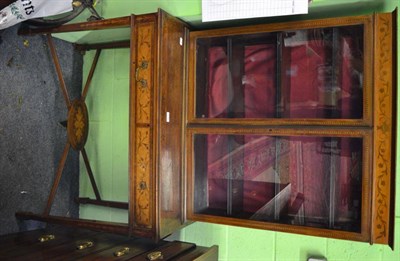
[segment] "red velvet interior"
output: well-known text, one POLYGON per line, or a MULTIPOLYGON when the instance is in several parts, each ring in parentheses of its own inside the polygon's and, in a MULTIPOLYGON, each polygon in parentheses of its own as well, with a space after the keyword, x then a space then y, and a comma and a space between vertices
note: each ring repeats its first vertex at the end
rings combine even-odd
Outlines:
MULTIPOLYGON (((209 207, 219 209, 227 209, 227 187, 229 177, 233 181, 234 193, 239 193, 242 199, 233 207, 238 207, 240 211, 254 213, 274 197, 275 185, 271 182, 256 179, 262 172, 279 168, 282 184, 291 184, 290 199, 285 210, 289 213, 297 213, 301 208, 305 216, 326 219, 329 214, 331 176, 327 170, 334 168, 338 174, 334 182, 337 186, 335 197, 336 215, 343 219, 352 218, 354 207, 359 207, 353 191, 359 189, 358 176, 361 157, 362 143, 348 138, 342 138, 339 142, 320 137, 286 137, 278 144, 276 138, 257 135, 233 136, 213 134, 207 136, 208 195, 209 207), (231 175, 227 177, 229 163, 231 175), (277 151, 280 159, 277 163, 277 151), (335 155, 333 162, 331 155, 335 155)), ((326 46, 322 40, 315 40, 302 44, 282 48, 283 65, 280 69, 283 75, 277 76, 276 46, 271 44, 259 44, 244 47, 242 87, 244 118, 273 118, 277 116, 277 104, 283 106, 281 117, 288 118, 329 118, 335 113, 337 118, 362 118, 362 96, 358 90, 361 84, 357 78, 354 62, 357 58, 351 39, 342 37, 340 41, 338 55, 335 59, 340 62, 337 71, 331 72, 331 48, 326 46), (282 98, 277 102, 277 79, 281 80, 282 98), (332 72, 339 76, 334 83, 332 72)), ((207 113, 210 118, 229 116, 232 103, 236 101, 237 90, 229 90, 229 67, 226 47, 209 47, 208 54, 208 78, 207 113)))

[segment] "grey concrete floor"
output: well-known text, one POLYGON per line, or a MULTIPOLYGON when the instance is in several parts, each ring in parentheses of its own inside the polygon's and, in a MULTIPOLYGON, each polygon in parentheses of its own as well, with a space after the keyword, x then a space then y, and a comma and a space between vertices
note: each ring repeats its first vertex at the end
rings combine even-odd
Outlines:
MULTIPOLYGON (((20 221, 15 218, 15 211, 28 211, 36 213, 42 213, 46 204, 47 199, 62 152, 67 140, 66 129, 59 123, 67 119, 67 111, 45 36, 35 36, 29 37, 17 35, 18 25, 0 32, 0 180, 0 235, 46 226, 42 222, 20 221)), ((78 154, 71 150, 69 154, 62 179, 50 214, 76 217, 78 213, 78 206, 72 200, 78 195, 79 185, 79 165, 78 154)), ((70 43, 55 39, 56 46, 64 76, 71 100, 79 96, 82 82, 82 56, 76 51, 70 43)))

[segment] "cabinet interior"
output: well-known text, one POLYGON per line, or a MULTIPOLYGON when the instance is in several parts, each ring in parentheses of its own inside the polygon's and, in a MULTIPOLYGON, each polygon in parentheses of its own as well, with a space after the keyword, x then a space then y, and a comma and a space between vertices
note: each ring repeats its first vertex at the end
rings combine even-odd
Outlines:
POLYGON ((266 33, 260 33, 202 38, 196 38, 196 118, 226 118, 257 119, 276 118, 289 119, 293 118, 314 119, 359 119, 363 118, 364 36, 363 25, 345 26, 266 33))
POLYGON ((280 136, 261 134, 195 134, 193 139, 195 178, 194 213, 210 215, 279 223, 341 230, 357 232, 361 232, 361 218, 363 178, 362 164, 363 154, 363 137, 295 136, 280 136))

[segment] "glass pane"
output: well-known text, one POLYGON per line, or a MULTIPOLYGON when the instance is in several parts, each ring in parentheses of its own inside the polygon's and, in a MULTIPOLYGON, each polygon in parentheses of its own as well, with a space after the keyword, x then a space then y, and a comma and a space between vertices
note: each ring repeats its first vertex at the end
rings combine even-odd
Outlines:
POLYGON ((363 110, 363 25, 352 26, 255 34, 197 39, 196 80, 196 118, 299 118, 342 119, 361 119, 363 110))
POLYGON ((197 117, 202 118, 270 118, 275 117, 276 109, 277 51, 277 33, 271 33, 269 34, 257 34, 253 35, 199 39, 197 42, 197 57, 196 90, 197 94, 196 109, 197 117))
POLYGON ((282 66, 281 105, 283 118, 323 118, 346 119, 362 119, 363 83, 363 34, 362 25, 356 26, 303 30, 283 33, 282 66))
POLYGON ((261 135, 253 135, 196 134, 194 138, 195 180, 196 185, 194 203, 195 213, 297 225, 360 232, 361 226, 360 215, 361 217, 362 138, 338 137, 312 137, 306 136, 294 137, 284 137, 261 135))

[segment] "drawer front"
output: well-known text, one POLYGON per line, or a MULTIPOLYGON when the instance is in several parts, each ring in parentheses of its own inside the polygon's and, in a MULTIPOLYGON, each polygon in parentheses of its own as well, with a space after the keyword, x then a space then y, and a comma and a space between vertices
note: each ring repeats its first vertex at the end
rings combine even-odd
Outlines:
POLYGON ((153 187, 154 179, 151 175, 154 171, 153 164, 153 152, 154 112, 155 108, 154 85, 155 54, 156 32, 156 19, 150 16, 145 19, 137 17, 134 24, 135 28, 133 38, 136 47, 134 53, 134 66, 132 67, 134 80, 133 88, 134 98, 132 107, 135 121, 131 121, 131 129, 133 137, 133 144, 134 150, 132 154, 133 160, 132 168, 133 196, 130 201, 134 203, 131 209, 131 215, 133 213, 131 220, 135 229, 143 229, 148 230, 153 227, 153 195, 154 191, 153 187))
POLYGON ((136 62, 135 74, 136 88, 135 90, 136 94, 136 124, 151 124, 152 112, 152 104, 153 99, 152 95, 153 85, 153 69, 154 65, 153 58, 154 60, 153 47, 154 40, 155 27, 154 23, 147 23, 143 24, 137 24, 137 45, 136 62))
POLYGON ((174 261, 217 261, 218 259, 218 246, 214 245, 215 246, 207 247, 203 247, 197 246, 193 251, 187 252, 177 257, 172 259, 174 261))
POLYGON ((203 247, 199 247, 192 243, 176 241, 170 242, 161 240, 156 244, 152 239, 144 238, 134 238, 108 233, 101 233, 89 230, 77 229, 59 226, 55 226, 50 229, 32 231, 3 236, 0 237, 0 260, 50 260, 54 261, 69 260, 120 260, 141 260, 145 261, 152 260, 217 260, 218 250, 216 246, 209 248, 203 247))
POLYGON ((150 188, 151 176, 150 177, 151 171, 151 131, 149 127, 136 127, 136 138, 137 138, 135 146, 136 146, 135 185, 135 216, 135 225, 147 227, 151 227, 151 192, 150 188))
MULTIPOLYGON (((57 230, 40 230, 22 233, 15 236, 9 236, 9 240, 4 243, 0 252, 1 260, 50 260, 62 260, 71 255, 74 251, 78 251, 77 248, 78 244, 86 242, 95 237, 98 233, 92 231, 82 230, 65 230, 61 228, 57 230)), ((91 248, 91 250, 96 249, 96 248, 91 248)))
POLYGON ((85 260, 89 261, 96 260, 116 260, 120 261, 125 260, 131 260, 131 259, 160 246, 161 245, 165 244, 163 241, 158 244, 155 243, 150 239, 133 238, 116 246, 112 247, 100 252, 93 253, 84 257, 78 260, 85 260))
POLYGON ((183 254, 187 252, 193 251, 196 247, 196 245, 192 243, 188 243, 184 242, 174 241, 175 242, 170 242, 158 248, 152 249, 152 250, 137 256, 131 260, 137 261, 156 260, 170 260, 183 254))

